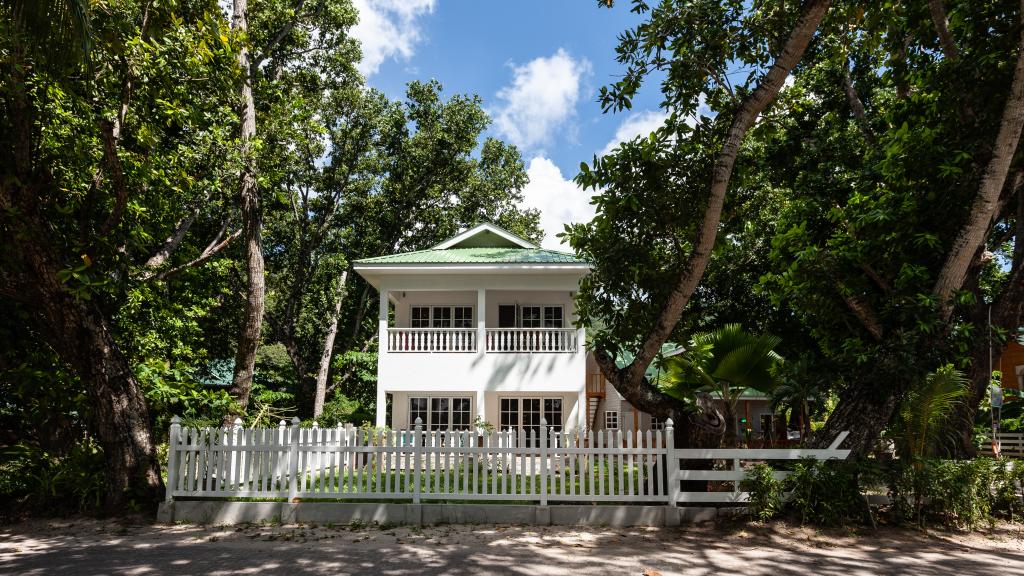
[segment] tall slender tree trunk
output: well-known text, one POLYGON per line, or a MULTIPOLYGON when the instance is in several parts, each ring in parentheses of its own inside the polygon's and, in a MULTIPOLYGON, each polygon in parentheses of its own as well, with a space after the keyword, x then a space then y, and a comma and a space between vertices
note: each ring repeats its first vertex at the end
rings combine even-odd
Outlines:
MULTIPOLYGON (((265 287, 264 264, 261 235, 261 216, 251 148, 251 141, 256 135, 255 108, 252 87, 254 72, 251 66, 248 48, 243 44, 239 52, 238 63, 242 73, 240 127, 240 137, 243 166, 240 176, 240 197, 247 270, 247 296, 238 341, 231 391, 243 412, 248 407, 257 350, 261 334, 265 305, 265 287)), ((243 32, 247 31, 247 0, 234 0, 233 25, 235 29, 243 32)))
POLYGON ((322 415, 326 398, 327 382, 334 344, 338 329, 338 320, 346 290, 347 270, 341 274, 336 293, 335 306, 332 314, 329 319, 329 328, 325 340, 316 377, 313 410, 314 420, 322 415))

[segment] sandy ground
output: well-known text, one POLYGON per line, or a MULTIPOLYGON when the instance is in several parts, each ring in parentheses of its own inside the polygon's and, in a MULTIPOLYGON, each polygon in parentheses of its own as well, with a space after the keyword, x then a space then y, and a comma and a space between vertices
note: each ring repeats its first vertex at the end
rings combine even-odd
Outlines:
POLYGON ((82 520, 36 521, 0 526, 0 574, 48 574, 71 575, 114 574, 376 574, 527 574, 649 574, 913 574, 917 575, 1024 574, 1024 533, 1019 526, 1001 525, 991 532, 968 534, 897 529, 820 531, 781 524, 619 529, 504 526, 369 527, 361 526, 166 526, 82 520))

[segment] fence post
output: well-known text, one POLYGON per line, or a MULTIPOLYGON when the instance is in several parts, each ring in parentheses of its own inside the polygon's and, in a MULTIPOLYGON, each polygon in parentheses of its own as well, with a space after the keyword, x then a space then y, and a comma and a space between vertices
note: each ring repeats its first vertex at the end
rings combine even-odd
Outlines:
POLYGON ((243 429, 243 423, 240 417, 236 417, 233 423, 232 432, 232 445, 235 451, 229 454, 230 469, 229 484, 231 490, 236 490, 240 489, 240 479, 241 471, 245 469, 244 460, 246 452, 241 448, 244 440, 243 429))
POLYGON ((287 429, 285 419, 279 421, 278 433, 276 443, 273 484, 272 485, 279 495, 284 489, 286 471, 282 462, 284 454, 283 450, 286 442, 286 433, 287 429))
POLYGON ((421 489, 420 485, 421 479, 421 447, 422 419, 417 417, 414 424, 414 432, 412 440, 413 460, 413 504, 420 504, 420 495, 421 489))
POLYGON ((290 435, 290 472, 288 501, 292 502, 296 501, 299 490, 299 465, 300 421, 297 416, 291 420, 290 435))
POLYGON ((165 501, 169 502, 173 502, 173 492, 176 487, 178 478, 178 467, 180 436, 180 417, 172 416, 169 437, 167 483, 165 493, 165 501))
POLYGON ((680 483, 677 477, 679 470, 679 459, 676 453, 674 438, 674 422, 670 417, 665 424, 665 441, 667 468, 668 496, 670 507, 675 507, 680 496, 680 483))
POLYGON ((547 420, 542 417, 540 420, 540 450, 541 468, 540 473, 541 491, 540 506, 547 506, 548 488, 548 440, 549 438, 547 420))

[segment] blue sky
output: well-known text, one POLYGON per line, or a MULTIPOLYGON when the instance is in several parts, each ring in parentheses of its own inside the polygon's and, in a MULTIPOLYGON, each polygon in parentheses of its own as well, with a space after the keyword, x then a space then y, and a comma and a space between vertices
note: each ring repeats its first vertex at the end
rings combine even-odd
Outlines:
POLYGON ((447 94, 478 93, 494 122, 490 134, 520 147, 532 181, 525 191, 525 205, 541 209, 546 247, 559 248, 558 234, 565 222, 589 220, 593 213, 588 195, 571 183, 581 161, 590 161, 595 153, 606 151, 622 140, 648 133, 662 123, 657 86, 651 86, 635 100, 632 112, 603 114, 596 98, 598 89, 619 77, 624 69, 614 60, 618 34, 639 22, 639 17, 629 12, 629 0, 619 0, 613 9, 598 9, 594 0, 521 0, 513 3, 494 0, 354 0, 362 19, 354 33, 363 43, 364 59, 360 67, 371 85, 396 98, 403 96, 405 84, 414 79, 439 79, 447 94))

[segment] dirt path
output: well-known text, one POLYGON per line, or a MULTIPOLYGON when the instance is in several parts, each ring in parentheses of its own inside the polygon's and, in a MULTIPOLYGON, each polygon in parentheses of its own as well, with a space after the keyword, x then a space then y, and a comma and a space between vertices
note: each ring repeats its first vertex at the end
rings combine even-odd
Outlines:
POLYGON ((913 574, 917 575, 1024 574, 1024 534, 1019 526, 1002 526, 987 534, 924 533, 884 528, 877 531, 820 531, 783 525, 692 526, 679 529, 621 529, 502 526, 440 526, 420 529, 405 527, 265 526, 253 525, 230 527, 128 525, 90 520, 72 521, 40 521, 0 526, 0 574, 36 575, 149 574, 398 574, 526 574, 663 574, 913 574))

